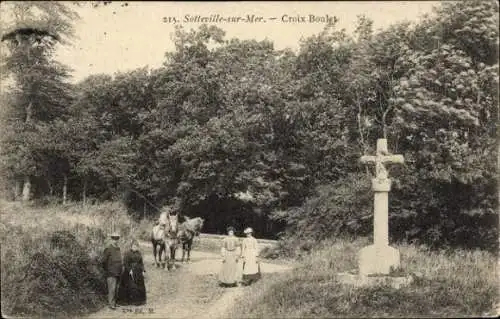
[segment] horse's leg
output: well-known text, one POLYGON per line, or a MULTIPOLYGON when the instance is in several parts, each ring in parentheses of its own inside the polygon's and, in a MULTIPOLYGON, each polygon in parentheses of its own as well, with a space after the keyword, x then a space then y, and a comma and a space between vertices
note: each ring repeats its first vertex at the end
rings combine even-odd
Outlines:
POLYGON ((168 259, 167 262, 167 269, 170 270, 171 270, 172 263, 171 254, 171 248, 170 243, 168 243, 166 249, 166 259, 168 259))
POLYGON ((176 268, 174 267, 175 265, 175 256, 174 249, 173 245, 170 245, 169 250, 169 255, 172 268, 176 268))
POLYGON ((161 243, 157 243, 155 248, 157 252, 158 256, 157 265, 157 267, 160 267, 162 260, 162 245, 161 243))
MULTIPOLYGON (((183 261, 185 257, 188 257, 187 253, 188 251, 188 247, 187 243, 188 243, 187 241, 182 243, 182 249, 183 261)), ((189 258, 187 258, 186 261, 187 263, 189 260, 189 258)))
POLYGON ((156 244, 155 240, 152 240, 153 252, 154 260, 154 264, 158 266, 159 266, 157 260, 157 253, 156 244))
POLYGON ((193 239, 192 241, 192 239, 188 241, 187 244, 187 260, 189 263, 190 259, 190 253, 192 246, 193 239))
POLYGON ((186 261, 189 262, 189 241, 187 241, 183 243, 183 256, 186 252, 187 257, 186 261))
POLYGON ((151 240, 153 252, 154 260, 153 264, 155 264, 156 258, 155 249, 155 245, 154 240, 151 240))
POLYGON ((183 254, 186 253, 187 260, 185 261, 189 262, 189 241, 185 241, 187 242, 183 243, 183 254))
POLYGON ((176 251, 175 246, 173 243, 170 247, 170 256, 172 265, 172 269, 176 269, 175 260, 175 255, 176 251))
POLYGON ((157 267, 161 267, 160 266, 162 262, 162 254, 163 256, 162 247, 162 243, 160 242, 156 245, 158 245, 157 252, 158 250, 158 258, 157 267))
POLYGON ((162 266, 163 270, 165 267, 165 261, 167 258, 167 254, 165 250, 166 249, 165 244, 166 243, 162 243, 160 246, 160 254, 159 252, 160 258, 160 262, 162 266), (165 255, 162 261, 162 256, 165 252, 165 255))
POLYGON ((185 242, 182 242, 182 257, 181 262, 184 263, 185 255, 185 242))
POLYGON ((166 251, 166 255, 168 259, 167 262, 167 267, 169 271, 171 268, 171 254, 170 250, 171 250, 170 244, 167 244, 166 251))
POLYGON ((177 248, 175 245, 173 248, 173 254, 174 268, 175 269, 176 252, 177 248))

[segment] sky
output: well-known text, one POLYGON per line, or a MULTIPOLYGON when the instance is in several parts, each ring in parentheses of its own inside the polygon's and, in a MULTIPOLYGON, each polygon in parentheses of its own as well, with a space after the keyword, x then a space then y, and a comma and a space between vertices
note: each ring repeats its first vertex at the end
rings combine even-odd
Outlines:
POLYGON ((157 67, 163 63, 165 52, 172 51, 174 47, 170 37, 175 25, 181 25, 187 29, 197 28, 203 23, 196 20, 202 17, 234 19, 240 16, 240 22, 222 21, 218 23, 209 23, 220 27, 226 31, 226 38, 254 39, 258 40, 269 39, 273 41, 276 49, 290 48, 297 49, 301 38, 316 34, 324 28, 326 19, 336 16, 339 20, 337 26, 353 32, 358 15, 364 15, 374 20, 374 29, 385 28, 395 22, 404 20, 417 21, 423 14, 431 12, 433 6, 437 5, 439 1, 341 1, 251 2, 128 2, 128 7, 117 1, 113 1, 110 5, 94 8, 89 4, 76 8, 81 18, 75 25, 77 38, 71 47, 62 47, 57 51, 58 60, 73 68, 73 82, 79 81, 90 74, 124 72, 144 66, 157 67), (247 14, 256 18, 253 22, 247 21, 247 14), (310 21, 310 14, 315 17, 314 21, 310 21), (168 22, 175 18, 176 23, 168 22))

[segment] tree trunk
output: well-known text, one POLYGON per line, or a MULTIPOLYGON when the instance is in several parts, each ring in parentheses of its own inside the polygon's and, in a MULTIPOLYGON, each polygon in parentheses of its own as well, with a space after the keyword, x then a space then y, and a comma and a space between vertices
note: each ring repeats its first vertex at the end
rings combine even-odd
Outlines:
MULTIPOLYGON (((22 194, 22 201, 28 201, 30 200, 31 192, 31 183, 30 176, 26 175, 24 177, 24 182, 22 194)), ((32 109, 32 102, 31 100, 26 108, 26 114, 25 123, 29 123, 31 121, 32 109)))
POLYGON ((147 205, 146 201, 144 201, 143 214, 143 219, 146 219, 147 209, 147 205))
POLYGON ((387 116, 389 112, 392 108, 392 105, 389 105, 383 113, 382 119, 383 131, 383 138, 386 139, 387 139, 388 132, 387 117, 387 116))
POLYGON ((66 174, 64 175, 63 190, 63 204, 65 205, 67 201, 67 185, 68 179, 66 174))
POLYGON ((22 194, 22 201, 24 201, 25 202, 30 200, 31 194, 31 181, 29 176, 25 176, 24 178, 24 182, 22 194))
POLYGON ((49 178, 48 182, 47 182, 49 190, 49 194, 51 198, 53 195, 53 191, 52 178, 49 178))
POLYGON ((30 102, 26 108, 26 114, 25 123, 29 123, 31 121, 32 113, 32 102, 30 102))
POLYGON ((15 180, 14 187, 13 192, 14 190, 14 200, 16 201, 20 198, 21 192, 21 182, 17 177, 15 180))
POLYGON ((362 111, 363 111, 360 99, 356 93, 356 102, 358 109, 357 118, 358 130, 360 138, 360 142, 362 149, 363 154, 366 153, 367 149, 367 147, 365 143, 364 134, 364 130, 363 125, 364 125, 362 121, 363 120, 362 115, 362 111))
POLYGON ((82 197, 83 205, 86 205, 86 200, 87 184, 87 180, 88 179, 84 178, 83 183, 83 188, 82 197))

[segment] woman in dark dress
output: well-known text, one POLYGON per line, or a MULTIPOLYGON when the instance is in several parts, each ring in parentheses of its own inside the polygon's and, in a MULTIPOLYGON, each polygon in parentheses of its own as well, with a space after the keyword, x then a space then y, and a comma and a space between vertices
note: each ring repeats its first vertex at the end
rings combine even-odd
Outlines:
POLYGON ((146 292, 144 280, 144 276, 145 270, 142 256, 139 250, 138 242, 134 240, 131 245, 131 249, 126 253, 123 260, 124 266, 124 270, 121 277, 119 296, 120 303, 123 305, 144 305, 146 302, 146 292))

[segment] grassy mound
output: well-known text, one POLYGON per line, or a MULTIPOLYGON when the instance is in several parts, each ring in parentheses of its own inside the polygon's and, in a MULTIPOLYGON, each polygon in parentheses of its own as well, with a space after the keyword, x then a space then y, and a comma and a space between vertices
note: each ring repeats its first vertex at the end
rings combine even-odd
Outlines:
POLYGON ((115 202, 82 208, 74 206, 65 207, 59 206, 48 207, 41 209, 23 206, 17 203, 0 202, 1 216, 0 239, 2 243, 1 260, 2 309, 4 315, 27 316, 61 316, 73 314, 81 314, 96 310, 105 304, 106 284, 101 262, 103 248, 106 244, 106 236, 113 226, 124 235, 123 249, 133 237, 136 228, 133 222, 126 216, 125 209, 115 202))
POLYGON ((422 279, 409 286, 398 290, 384 286, 357 288, 341 284, 336 279, 336 273, 357 268, 357 251, 367 244, 367 240, 352 242, 325 242, 322 246, 303 257, 302 266, 291 273, 265 276, 262 281, 252 286, 245 298, 237 302, 232 314, 234 318, 248 317, 269 318, 343 317, 411 317, 434 316, 481 316, 491 311, 498 297, 496 270, 496 257, 489 253, 481 251, 468 251, 458 250, 451 252, 442 251, 434 252, 422 247, 400 246, 402 267, 409 273, 420 273, 422 279))

